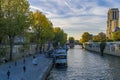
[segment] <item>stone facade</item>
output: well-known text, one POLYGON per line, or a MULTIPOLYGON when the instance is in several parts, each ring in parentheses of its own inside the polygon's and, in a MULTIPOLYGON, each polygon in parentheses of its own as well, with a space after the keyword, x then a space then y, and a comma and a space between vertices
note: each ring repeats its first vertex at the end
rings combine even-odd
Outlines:
POLYGON ((117 28, 120 28, 119 25, 120 25, 119 18, 119 9, 117 8, 112 8, 108 10, 107 21, 107 26, 106 35, 108 39, 112 39, 112 33, 115 32, 116 27, 117 28))
MULTIPOLYGON (((104 52, 106 54, 117 56, 120 56, 120 42, 107 42, 106 45, 104 52)), ((96 52, 101 53, 100 50, 100 42, 88 42, 83 44, 84 48, 90 51, 92 51, 96 52)))

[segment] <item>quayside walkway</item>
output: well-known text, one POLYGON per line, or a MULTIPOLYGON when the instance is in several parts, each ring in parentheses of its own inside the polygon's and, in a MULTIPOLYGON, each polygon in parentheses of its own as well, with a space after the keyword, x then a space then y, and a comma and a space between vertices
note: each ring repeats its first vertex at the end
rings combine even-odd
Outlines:
POLYGON ((52 67, 52 59, 50 59, 46 58, 44 54, 37 54, 36 56, 35 54, 38 63, 39 64, 35 65, 32 63, 33 59, 32 55, 31 57, 24 58, 26 59, 24 60, 25 59, 21 59, 15 62, 9 62, 5 64, 0 65, 0 80, 41 80, 45 79, 46 75, 46 72, 47 74, 49 68, 52 67))

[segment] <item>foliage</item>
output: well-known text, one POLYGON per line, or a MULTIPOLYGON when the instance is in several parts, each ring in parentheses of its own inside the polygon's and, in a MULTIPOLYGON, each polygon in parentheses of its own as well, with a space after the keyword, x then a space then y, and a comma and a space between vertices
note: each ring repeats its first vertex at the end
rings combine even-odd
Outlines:
POLYGON ((106 36, 105 33, 101 32, 99 33, 98 34, 98 35, 93 36, 93 40, 94 42, 98 42, 105 41, 106 40, 106 36))
POLYGON ((62 46, 66 43, 67 39, 67 35, 61 28, 57 27, 56 28, 55 26, 54 31, 55 36, 53 40, 54 44, 54 47, 57 47, 59 44, 58 44, 59 42, 61 46, 62 44, 62 46))
POLYGON ((93 41, 95 42, 99 42, 99 37, 100 36, 96 35, 94 36, 93 37, 93 41))
POLYGON ((28 23, 29 17, 28 19, 29 8, 29 4, 27 0, 17 0, 19 1, 13 0, 6 0, 8 1, 4 0, 1 0, 1 11, 3 15, 1 16, 3 16, 2 21, 2 26, 0 27, 0 31, 8 37, 10 45, 10 61, 12 58, 12 53, 14 42, 14 40, 15 36, 23 34, 24 32, 27 28, 29 26, 28 23))
POLYGON ((51 23, 45 15, 41 12, 37 10, 38 11, 33 12, 35 13, 31 12, 30 14, 30 18, 31 26, 33 30, 33 37, 32 35, 31 39, 36 39, 32 41, 36 41, 35 42, 37 45, 37 51, 40 43, 40 47, 45 43, 48 41, 53 39, 54 37, 54 31, 52 23, 51 23))
POLYGON ((62 45, 64 45, 67 41, 67 33, 63 33, 63 38, 62 45))
POLYGON ((120 41, 120 31, 116 31, 118 32, 114 32, 113 35, 113 40, 116 41, 120 41))
POLYGON ((113 42, 113 40, 112 39, 108 39, 107 37, 106 41, 109 42, 113 42))
POLYGON ((74 43, 75 41, 74 37, 69 37, 69 41, 70 43, 74 43))
POLYGON ((79 41, 80 43, 81 45, 83 43, 83 39, 81 37, 79 41))
POLYGON ((87 41, 91 40, 92 37, 91 36, 88 32, 84 32, 82 36, 82 42, 84 43, 85 42, 89 42, 87 41))
POLYGON ((98 34, 99 40, 100 41, 105 41, 106 40, 106 36, 105 33, 101 32, 98 34))
POLYGON ((3 27, 4 33, 5 33, 9 36, 13 36, 23 33, 23 32, 26 26, 27 28, 28 26, 28 22, 27 24, 28 16, 27 16, 29 9, 29 5, 27 1, 25 0, 17 0, 19 1, 13 0, 8 0, 8 2, 7 2, 4 0, 2 2, 2 10, 4 14, 4 21, 3 19, 4 25, 4 29, 3 27))
POLYGON ((52 23, 48 20, 46 16, 39 11, 38 10, 35 12, 30 14, 31 21, 31 25, 34 33, 37 39, 36 40, 37 44, 38 43, 42 42, 45 43, 44 41, 51 40, 54 38, 54 31, 52 23))
POLYGON ((3 17, 4 19, 2 12, 2 8, 1 7, 2 3, 1 0, 0 1, 0 45, 2 43, 4 36, 3 29, 2 31, 3 25, 3 17))

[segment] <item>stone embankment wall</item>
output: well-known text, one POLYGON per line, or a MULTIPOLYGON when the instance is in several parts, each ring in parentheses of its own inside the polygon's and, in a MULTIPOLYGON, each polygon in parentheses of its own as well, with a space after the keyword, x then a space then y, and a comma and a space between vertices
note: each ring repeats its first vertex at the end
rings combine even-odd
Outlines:
MULTIPOLYGON (((14 45, 13 50, 13 54, 12 55, 13 59, 20 58, 24 56, 28 56, 34 54, 35 54, 36 49, 35 51, 36 45, 14 45)), ((10 51, 9 53, 10 50, 10 47, 8 46, 4 46, 5 50, 6 58, 9 58, 10 53, 9 55, 10 51)))
POLYGON ((13 58, 18 58, 19 57, 26 56, 30 55, 35 54, 36 49, 36 45, 29 45, 25 46, 21 45, 15 45, 13 49, 13 58))
MULTIPOLYGON (((104 52, 104 53, 117 56, 120 56, 120 42, 107 42, 106 45, 104 52)), ((100 42, 90 42, 86 43, 83 45, 85 49, 92 51, 94 51, 100 53, 100 42)))
MULTIPOLYGON (((12 55, 13 59, 20 58, 23 56, 27 56, 32 55, 36 53, 36 45, 32 44, 27 44, 29 45, 14 45, 13 50, 13 54, 12 55)), ((7 45, 3 45, 1 49, 4 48, 5 50, 5 52, 4 52, 6 56, 5 57, 5 58, 9 58, 10 53, 9 55, 10 51, 9 53, 10 50, 10 47, 7 45)), ((47 43, 44 48, 45 51, 47 47, 47 43)))

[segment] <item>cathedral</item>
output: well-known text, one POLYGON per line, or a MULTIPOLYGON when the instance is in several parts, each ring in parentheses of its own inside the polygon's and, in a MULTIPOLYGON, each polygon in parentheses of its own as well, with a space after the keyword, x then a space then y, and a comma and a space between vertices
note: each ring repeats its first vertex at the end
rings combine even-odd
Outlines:
POLYGON ((117 8, 112 8, 108 10, 107 19, 107 26, 106 35, 108 39, 112 39, 112 33, 117 31, 120 30, 120 26, 119 13, 119 9, 117 8))

